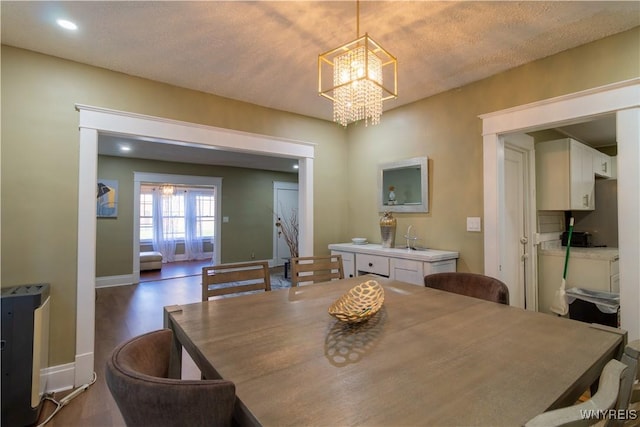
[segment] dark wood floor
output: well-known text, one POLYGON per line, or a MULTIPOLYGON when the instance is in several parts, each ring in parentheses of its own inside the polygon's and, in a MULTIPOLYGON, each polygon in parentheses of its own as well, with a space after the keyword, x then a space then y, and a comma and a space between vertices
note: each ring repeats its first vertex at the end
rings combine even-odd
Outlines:
MULTIPOLYGON (((106 360, 113 349, 121 342, 140 334, 163 327, 163 306, 198 302, 201 296, 200 277, 197 273, 193 276, 172 279, 162 278, 134 285, 97 289, 96 310, 95 365, 97 381, 86 391, 73 400, 66 406, 48 423, 47 427, 99 427, 126 426, 104 380, 104 368, 106 360)), ((200 373, 187 354, 183 354, 183 378, 200 379, 200 373)), ((287 286, 281 270, 275 270, 271 281, 283 286, 287 286)), ((40 423, 53 411, 54 405, 50 402, 46 402, 40 418, 40 423)), ((171 266, 167 266, 162 268, 166 277, 171 277, 171 266)), ((56 393, 55 399, 60 399, 69 392, 56 393)), ((174 265, 176 269, 188 270, 188 266, 174 265)), ((637 421, 625 423, 625 427, 638 425, 637 421)), ((640 411, 640 402, 631 407, 640 411)))
MULTIPOLYGON (((163 324, 163 306, 199 302, 201 297, 200 278, 199 271, 190 276, 170 279, 172 267, 176 271, 193 271, 194 265, 175 265, 163 266, 163 273, 165 277, 132 285, 97 289, 96 296, 95 366, 97 381, 85 392, 74 399, 66 406, 62 408, 46 426, 51 427, 73 427, 126 426, 104 380, 104 367, 107 359, 113 349, 123 341, 143 333, 162 328, 163 324)), ((183 354, 183 378, 199 379, 201 375, 187 354, 183 354)), ((40 419, 41 423, 55 408, 54 403, 46 401, 40 419)), ((283 282, 281 270, 275 270, 271 281, 283 282)), ((59 392, 54 397, 58 400, 69 392, 59 392)))
POLYGON ((211 260, 201 260, 199 261, 192 261, 176 262, 163 264, 163 268, 159 270, 140 271, 140 282, 144 282, 161 280, 198 275, 201 275, 202 267, 211 265, 211 260))

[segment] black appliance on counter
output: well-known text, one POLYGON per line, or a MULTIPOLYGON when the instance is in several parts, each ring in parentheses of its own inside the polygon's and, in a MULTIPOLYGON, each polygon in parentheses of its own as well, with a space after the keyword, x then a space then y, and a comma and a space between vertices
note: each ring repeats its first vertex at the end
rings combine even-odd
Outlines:
MULTIPOLYGON (((571 238, 571 247, 592 247, 593 245, 592 237, 591 233, 587 232, 579 231, 573 231, 571 238)), ((561 238, 562 246, 567 246, 569 232, 563 232, 561 238)))

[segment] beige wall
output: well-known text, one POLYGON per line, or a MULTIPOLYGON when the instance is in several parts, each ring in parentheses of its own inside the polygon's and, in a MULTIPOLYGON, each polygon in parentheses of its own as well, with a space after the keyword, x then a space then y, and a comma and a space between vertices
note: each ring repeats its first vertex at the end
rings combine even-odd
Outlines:
POLYGON ((429 214, 394 214, 398 221, 397 242, 404 235, 408 225, 413 225, 412 232, 421 238, 416 244, 433 248, 460 251, 458 269, 462 271, 484 272, 483 233, 466 232, 466 218, 470 216, 483 217, 482 123, 478 115, 640 76, 640 28, 636 29, 561 53, 460 88, 443 93, 385 113, 379 125, 366 127, 359 124, 348 127, 348 139, 349 231, 351 236, 367 237, 370 241, 380 242, 376 201, 377 163, 421 156, 429 156, 429 214))
POLYGON ((325 252, 328 243, 361 236, 380 242, 376 201, 377 163, 429 155, 430 209, 429 214, 397 214, 400 234, 410 224, 421 239, 418 243, 430 247, 460 251, 459 270, 483 272, 483 234, 465 232, 466 216, 482 216, 482 146, 480 114, 640 76, 640 30, 636 29, 537 61, 464 87, 387 112, 378 126, 351 125, 344 131, 337 125, 296 115, 279 112, 4 46, 2 55, 2 286, 44 281, 53 284, 51 365, 66 363, 74 360, 75 322, 78 146, 77 115, 74 102, 313 142, 317 144, 314 178, 315 252, 325 252))
POLYGON ((133 212, 134 172, 164 173, 169 174, 217 177, 223 178, 222 191, 222 215, 229 217, 230 222, 221 224, 221 262, 234 262, 250 260, 253 253, 256 259, 272 259, 273 207, 273 181, 297 182, 298 174, 239 168, 135 159, 107 156, 98 156, 98 174, 99 178, 119 180, 119 213, 117 218, 98 218, 97 223, 96 277, 132 274, 133 254, 133 212))
POLYGON ((2 120, 1 125, 2 149, 1 168, 2 196, 2 237, 1 282, 3 288, 29 283, 46 282, 51 284, 52 308, 50 365, 58 365, 73 362, 75 357, 78 159, 78 114, 73 105, 78 103, 299 140, 317 144, 316 153, 314 227, 316 252, 326 251, 329 243, 342 240, 347 233, 346 198, 346 133, 340 125, 298 115, 273 110, 134 77, 2 45, 1 65, 2 120))

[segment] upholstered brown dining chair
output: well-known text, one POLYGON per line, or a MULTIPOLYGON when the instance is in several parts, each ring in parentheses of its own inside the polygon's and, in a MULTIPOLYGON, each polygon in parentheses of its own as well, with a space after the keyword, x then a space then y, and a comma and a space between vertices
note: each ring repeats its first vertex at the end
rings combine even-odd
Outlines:
POLYGON ((304 282, 310 282, 314 283, 323 282, 344 278, 344 271, 342 257, 341 255, 331 255, 327 256, 297 257, 291 258, 291 276, 292 286, 295 287, 304 282))
POLYGON ((144 334, 127 341, 115 348, 107 362, 105 380, 127 426, 152 426, 156 427, 183 426, 231 426, 234 406, 236 400, 234 383, 226 380, 184 380, 167 378, 173 334, 168 328, 144 334))
POLYGON ((455 272, 449 272, 445 273, 437 273, 425 276, 424 281, 425 286, 436 289, 468 296, 507 305, 509 304, 509 293, 507 285, 495 278, 475 273, 455 272))
POLYGON ((203 267, 202 272, 202 301, 207 301, 210 297, 262 290, 267 291, 271 290, 270 274, 268 262, 264 261, 224 264, 203 267))

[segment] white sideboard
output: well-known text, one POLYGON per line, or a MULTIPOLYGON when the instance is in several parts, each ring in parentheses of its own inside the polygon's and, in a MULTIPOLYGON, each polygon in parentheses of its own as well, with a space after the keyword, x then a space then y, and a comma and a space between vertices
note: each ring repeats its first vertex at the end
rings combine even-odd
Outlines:
POLYGON ((364 274, 374 274, 422 286, 424 285, 424 276, 434 273, 456 271, 456 261, 459 256, 458 252, 427 249, 410 250, 397 248, 384 248, 379 244, 372 244, 358 245, 350 243, 329 244, 331 254, 342 254, 345 277, 352 277, 364 274))

